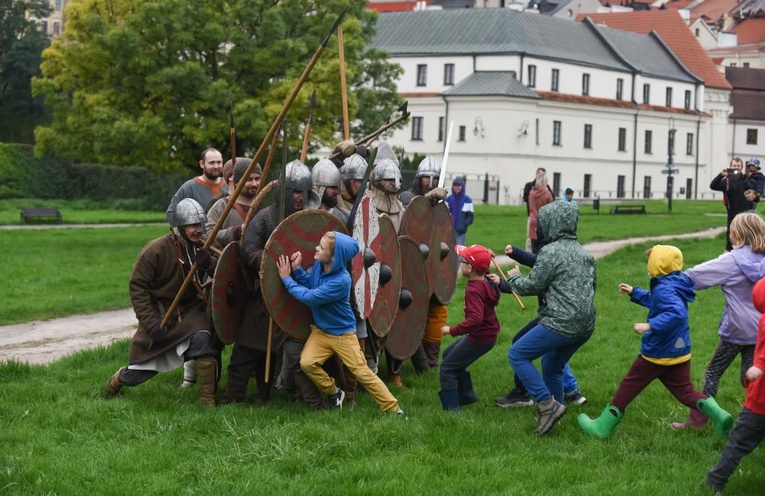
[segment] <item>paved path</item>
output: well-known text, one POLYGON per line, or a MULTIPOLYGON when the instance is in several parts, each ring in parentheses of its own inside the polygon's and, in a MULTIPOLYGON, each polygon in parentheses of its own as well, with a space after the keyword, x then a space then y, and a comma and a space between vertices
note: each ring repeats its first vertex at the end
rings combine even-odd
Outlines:
POLYGON ((155 223, 124 223, 102 224, 43 224, 21 225, 0 225, 0 230, 30 230, 53 229, 84 228, 112 228, 125 227, 148 226, 158 226, 167 225, 166 223, 159 222, 155 223))
MULTIPOLYGON (((69 353, 97 346, 107 346, 118 340, 131 337, 137 325, 137 321, 131 308, 88 315, 78 315, 44 321, 35 321, 7 326, 0 326, 0 361, 13 359, 34 364, 45 364, 56 360, 69 353)), ((584 246, 597 259, 626 246, 652 240, 657 241, 682 238, 712 238, 725 231, 724 227, 693 233, 588 243, 584 246)), ((498 264, 507 265, 512 263, 509 257, 502 255, 497 257, 498 264)), ((104 227, 101 225, 85 227, 104 227)))

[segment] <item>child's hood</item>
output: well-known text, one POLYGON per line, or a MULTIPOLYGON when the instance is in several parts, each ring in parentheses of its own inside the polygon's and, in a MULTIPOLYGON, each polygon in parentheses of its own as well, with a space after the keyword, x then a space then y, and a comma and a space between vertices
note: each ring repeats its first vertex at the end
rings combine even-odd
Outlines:
POLYGON ((332 268, 329 272, 329 274, 337 272, 346 268, 347 264, 355 255, 359 253, 359 246, 357 240, 350 236, 336 231, 335 234, 335 247, 333 259, 333 264, 332 268))
POLYGON ((482 287, 485 297, 488 301, 490 306, 493 307, 497 306, 500 300, 501 293, 498 286, 489 280, 485 279, 482 281, 476 281, 481 283, 482 287))
POLYGON ((743 247, 733 249, 731 253, 737 265, 742 272, 751 282, 755 283, 764 277, 765 277, 765 255, 754 253, 748 245, 741 246, 743 247))
POLYGON ((686 302, 691 304, 695 299, 694 281, 684 273, 680 271, 676 271, 667 275, 658 276, 652 280, 652 287, 654 286, 655 282, 660 280, 662 284, 672 286, 678 296, 686 302))
POLYGON ((648 271, 651 277, 657 277, 670 274, 677 271, 681 271, 683 267, 683 253, 677 248, 670 245, 655 245, 651 250, 648 261, 648 271))
POLYGON ((457 184, 461 185, 462 188, 459 194, 460 195, 465 194, 465 182, 462 177, 458 177, 453 180, 451 193, 456 196, 457 195, 459 195, 454 191, 453 184, 457 184))
POLYGON ((578 207, 572 202, 555 201, 542 207, 539 212, 538 217, 538 223, 545 237, 549 243, 566 238, 575 240, 577 237, 577 228, 579 213, 578 207))
POLYGON ((752 294, 752 298, 754 306, 760 313, 765 313, 765 279, 760 279, 754 286, 752 294))

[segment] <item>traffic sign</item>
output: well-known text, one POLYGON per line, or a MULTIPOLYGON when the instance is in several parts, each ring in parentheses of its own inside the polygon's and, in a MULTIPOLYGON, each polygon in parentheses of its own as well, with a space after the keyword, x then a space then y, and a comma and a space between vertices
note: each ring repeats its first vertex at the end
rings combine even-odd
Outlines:
POLYGON ((679 169, 665 169, 660 172, 663 174, 675 174, 679 173, 679 169))

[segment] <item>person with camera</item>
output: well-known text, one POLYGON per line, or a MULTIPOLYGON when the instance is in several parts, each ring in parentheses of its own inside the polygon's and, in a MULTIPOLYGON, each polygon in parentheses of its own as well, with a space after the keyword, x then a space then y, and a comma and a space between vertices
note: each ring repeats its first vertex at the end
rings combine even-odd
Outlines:
POLYGON ((730 162, 729 167, 725 169, 713 179, 710 185, 710 189, 723 192, 723 201, 727 210, 726 252, 730 252, 733 248, 730 239, 730 226, 733 219, 739 213, 753 209, 756 193, 746 190, 754 190, 754 187, 746 176, 743 170, 743 163, 742 159, 738 157, 734 157, 730 162))

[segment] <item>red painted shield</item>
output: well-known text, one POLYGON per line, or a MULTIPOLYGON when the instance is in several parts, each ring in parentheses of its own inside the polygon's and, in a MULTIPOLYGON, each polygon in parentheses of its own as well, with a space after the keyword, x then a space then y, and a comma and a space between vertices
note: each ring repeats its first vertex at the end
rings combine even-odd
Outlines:
POLYGON ((399 241, 401 253, 402 269, 402 281, 398 312, 385 341, 385 347, 394 358, 404 360, 412 356, 420 345, 422 341, 427 321, 430 296, 428 292, 428 279, 425 265, 420 248, 414 239, 404 236, 400 236, 399 241))
POLYGON ((212 288, 210 295, 210 306, 214 327, 217 335, 224 344, 232 344, 235 340, 237 331, 244 317, 247 299, 247 292, 246 283, 238 262, 240 246, 238 242, 232 242, 227 245, 220 255, 214 274, 212 288))
POLYGON ((279 276, 276 261, 280 255, 290 255, 299 251, 302 255, 302 265, 306 270, 313 265, 315 249, 324 233, 332 230, 347 234, 347 229, 338 218, 325 211, 317 210, 307 210, 297 212, 288 217, 276 227, 266 244, 260 271, 261 291, 268 311, 275 324, 294 338, 305 341, 310 334, 310 325, 313 321, 309 308, 288 294, 279 276))
POLYGON ((352 266, 352 275, 354 284, 353 301, 358 315, 365 319, 369 317, 373 307, 378 290, 381 264, 380 257, 382 250, 382 242, 380 234, 379 216, 375 208, 371 205, 369 196, 360 201, 354 220, 352 236, 358 241, 362 256, 354 258, 352 266))
POLYGON ((457 274, 459 263, 459 258, 454 251, 454 247, 456 244, 456 237, 450 213, 444 202, 438 204, 434 207, 436 234, 436 242, 439 247, 437 252, 440 261, 436 279, 434 286, 434 295, 437 301, 443 305, 448 305, 452 300, 456 289, 457 281, 457 274))
POLYGON ((411 237, 418 245, 425 258, 425 262, 428 279, 428 295, 433 293, 436 279, 440 264, 440 243, 437 239, 437 234, 435 226, 435 215, 433 205, 429 199, 421 196, 413 198, 407 207, 402 218, 399 235, 411 237))
POLYGON ((402 277, 401 258, 398 239, 393 222, 386 214, 380 214, 378 218, 379 232, 378 237, 381 245, 378 257, 380 264, 379 275, 380 279, 374 304, 368 318, 369 323, 376 335, 383 337, 388 334, 392 326, 398 310, 398 303, 402 277))

